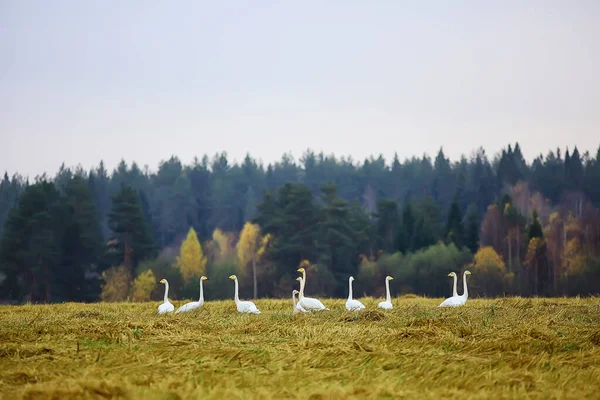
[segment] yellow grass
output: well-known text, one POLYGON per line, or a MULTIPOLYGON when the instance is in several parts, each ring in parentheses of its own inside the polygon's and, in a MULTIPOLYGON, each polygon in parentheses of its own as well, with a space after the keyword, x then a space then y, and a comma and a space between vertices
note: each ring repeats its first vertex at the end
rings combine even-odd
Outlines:
POLYGON ((436 309, 441 300, 404 297, 393 300, 395 309, 383 312, 375 310, 378 299, 365 298, 366 312, 351 313, 344 310, 344 300, 323 300, 332 310, 328 312, 292 315, 291 300, 257 300, 263 315, 239 315, 232 301, 208 302, 200 311, 185 315, 155 315, 158 303, 78 304, 0 306, 0 397, 19 399, 49 398, 58 399, 91 398, 170 399, 396 399, 483 398, 506 399, 600 398, 600 308, 598 299, 522 299, 470 300, 465 307, 457 309, 436 309))

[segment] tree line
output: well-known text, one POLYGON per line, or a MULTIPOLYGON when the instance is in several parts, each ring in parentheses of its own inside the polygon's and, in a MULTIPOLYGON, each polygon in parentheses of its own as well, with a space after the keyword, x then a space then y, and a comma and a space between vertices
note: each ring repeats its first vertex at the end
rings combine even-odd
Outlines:
POLYGON ((249 155, 240 163, 230 163, 226 153, 194 160, 191 165, 183 165, 176 156, 160 163, 157 172, 123 161, 110 174, 102 163, 90 170, 61 166, 55 176, 40 175, 31 182, 17 174, 10 177, 6 173, 0 184, 0 298, 4 301, 91 301, 148 300, 160 297, 156 283, 162 276, 169 280, 174 297, 197 297, 199 277, 207 273, 206 299, 231 297, 229 274, 238 273, 243 295, 286 297, 295 285, 295 270, 301 262, 309 270, 308 292, 331 296, 346 296, 346 277, 354 274, 356 293, 382 296, 386 274, 395 276, 396 292, 446 297, 451 283, 446 275, 450 271, 472 270, 472 295, 491 296, 506 294, 555 296, 598 293, 600 272, 600 149, 595 156, 557 149, 526 163, 518 144, 510 145, 490 161, 482 148, 452 163, 440 149, 434 160, 425 155, 400 161, 397 156, 389 163, 381 156, 359 161, 306 151, 299 161, 285 153, 279 162, 265 166, 249 155))

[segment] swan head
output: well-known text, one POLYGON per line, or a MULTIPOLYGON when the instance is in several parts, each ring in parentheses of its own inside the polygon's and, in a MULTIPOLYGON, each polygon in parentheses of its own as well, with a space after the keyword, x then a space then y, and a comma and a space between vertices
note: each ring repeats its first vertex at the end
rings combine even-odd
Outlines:
POLYGON ((293 292, 293 295, 299 294, 299 291, 297 290, 293 290, 292 294, 293 292))
POLYGON ((456 273, 455 272, 451 272, 447 275, 450 277, 456 277, 456 273))
POLYGON ((236 275, 232 275, 228 277, 230 278, 228 279, 236 280, 237 280, 237 279, 236 275))
POLYGON ((305 273, 305 269, 302 267, 298 269, 297 268, 297 272, 301 273, 305 273))
POLYGON ((302 281, 302 277, 297 277, 296 280, 298 281, 302 281))
POLYGON ((468 270, 467 270, 463 273, 466 275, 471 275, 471 272, 468 270))
POLYGON ((387 276, 386 279, 388 281, 394 280, 394 278, 390 276, 387 276))
POLYGON ((165 279, 161 279, 159 282, 159 283, 164 284, 168 283, 167 282, 167 280, 165 279))
POLYGON ((201 276, 200 280, 201 279, 203 281, 207 280, 210 279, 205 276, 201 276))
POLYGON ((349 281, 353 281, 356 279, 352 276, 350 276, 349 279, 349 281))

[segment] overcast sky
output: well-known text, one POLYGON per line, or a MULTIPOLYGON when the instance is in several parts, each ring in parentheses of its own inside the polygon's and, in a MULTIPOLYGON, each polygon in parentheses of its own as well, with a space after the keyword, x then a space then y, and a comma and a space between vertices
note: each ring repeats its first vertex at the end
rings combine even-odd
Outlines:
POLYGON ((62 162, 88 168, 102 160, 112 169, 122 158, 156 169, 159 161, 174 154, 187 164, 196 156, 224 151, 239 161, 248 152, 268 164, 289 150, 298 158, 306 148, 359 158, 381 153, 388 159, 397 151, 401 158, 427 153, 434 156, 441 145, 452 160, 482 145, 491 156, 510 142, 519 141, 528 160, 550 148, 572 146, 595 153, 600 139, 600 0, 391 1, 262 1, 52 0, 0 0, 0 169, 32 176, 48 171, 53 176, 62 162))

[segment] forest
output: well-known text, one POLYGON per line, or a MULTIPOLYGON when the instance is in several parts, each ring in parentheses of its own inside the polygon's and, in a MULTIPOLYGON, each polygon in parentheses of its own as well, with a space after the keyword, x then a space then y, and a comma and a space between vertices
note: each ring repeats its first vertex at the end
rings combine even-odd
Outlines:
POLYGON ((233 287, 227 277, 234 272, 239 277, 242 298, 288 297, 296 286, 297 268, 302 264, 308 272, 307 293, 329 297, 347 297, 347 277, 354 276, 355 295, 383 296, 385 275, 394 275, 393 295, 410 294, 432 297, 448 297, 452 291, 448 272, 470 270, 469 293, 471 297, 592 295, 600 292, 600 147, 595 155, 579 152, 577 147, 540 154, 528 164, 516 142, 490 158, 482 148, 451 162, 440 148, 438 155, 386 160, 381 155, 360 161, 306 150, 299 160, 285 153, 279 161, 265 166, 249 154, 240 162, 230 162, 226 153, 204 156, 185 166, 175 155, 159 164, 157 171, 124 160, 111 172, 101 162, 90 170, 62 165, 54 176, 44 174, 31 179, 5 173, 0 185, 0 301, 4 303, 41 302, 147 301, 162 298, 161 278, 169 279, 171 298, 197 298, 200 275, 206 275, 205 296, 209 300, 233 297, 233 287))

